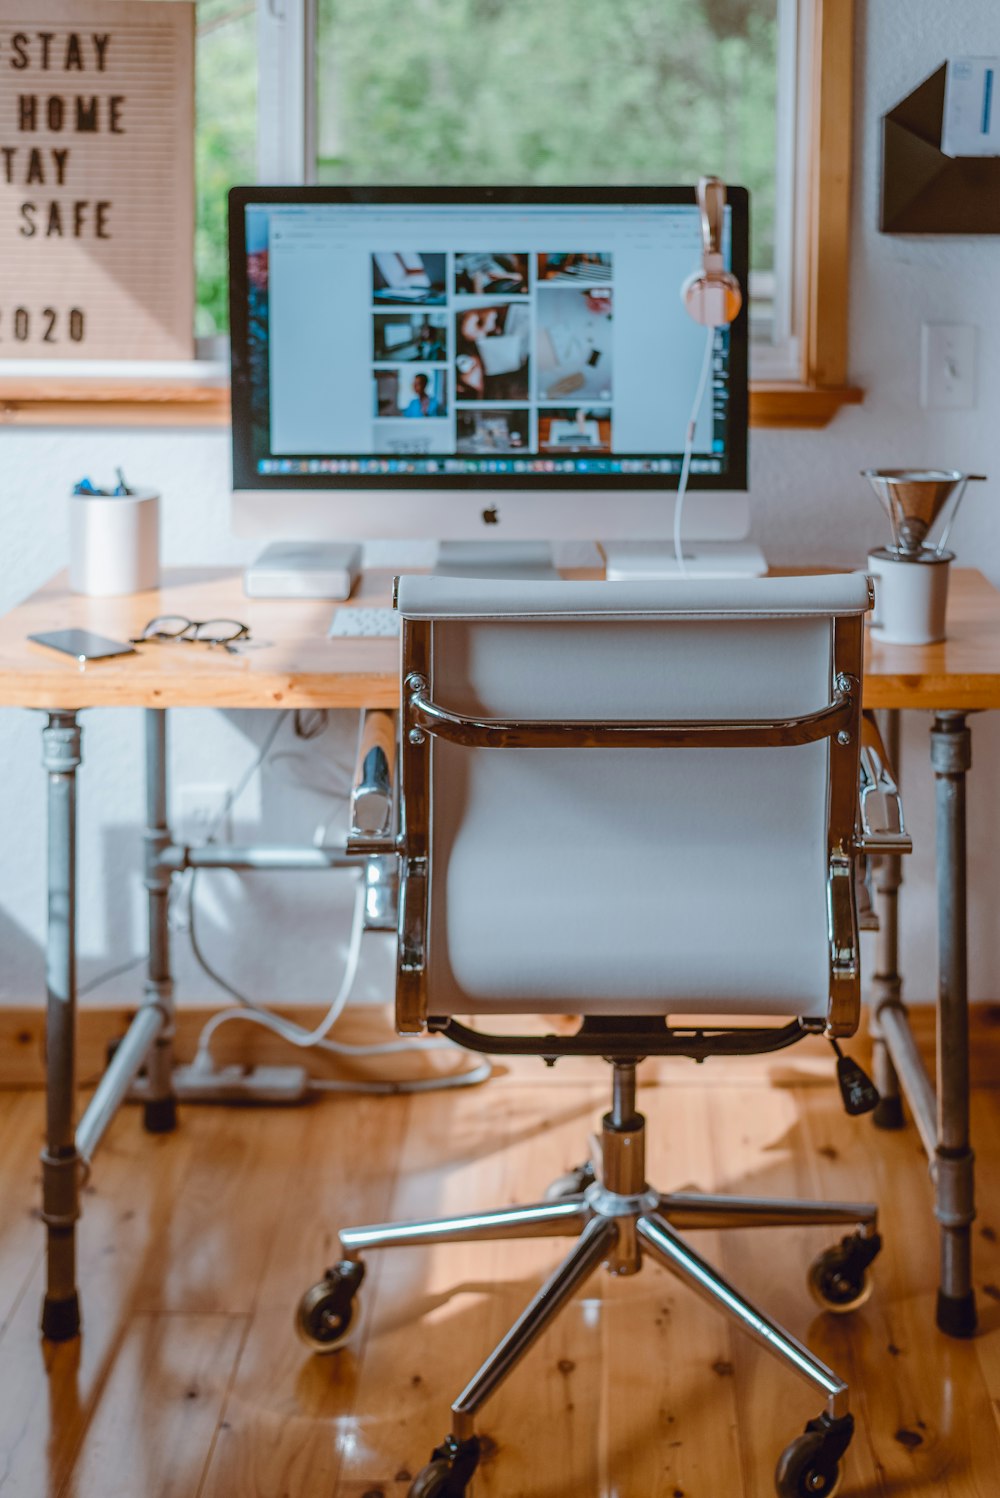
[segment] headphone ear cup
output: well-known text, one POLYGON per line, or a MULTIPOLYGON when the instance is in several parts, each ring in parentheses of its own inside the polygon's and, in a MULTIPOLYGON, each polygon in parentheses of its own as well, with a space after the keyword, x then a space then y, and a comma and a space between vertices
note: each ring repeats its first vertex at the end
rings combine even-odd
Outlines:
POLYGON ((711 327, 725 326, 734 321, 742 308, 742 293, 737 278, 727 271, 710 272, 701 268, 686 279, 682 287, 681 294, 686 309, 690 316, 702 326, 711 327))

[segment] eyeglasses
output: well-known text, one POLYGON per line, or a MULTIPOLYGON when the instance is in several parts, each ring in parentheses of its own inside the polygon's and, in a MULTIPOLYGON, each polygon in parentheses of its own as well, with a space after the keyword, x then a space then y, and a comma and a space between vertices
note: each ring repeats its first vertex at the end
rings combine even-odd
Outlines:
POLYGON ((233 654, 236 642, 250 639, 250 626, 232 619, 222 618, 199 621, 189 619, 184 616, 156 616, 146 623, 140 636, 131 638, 132 644, 164 642, 203 643, 209 646, 220 646, 228 652, 233 654))

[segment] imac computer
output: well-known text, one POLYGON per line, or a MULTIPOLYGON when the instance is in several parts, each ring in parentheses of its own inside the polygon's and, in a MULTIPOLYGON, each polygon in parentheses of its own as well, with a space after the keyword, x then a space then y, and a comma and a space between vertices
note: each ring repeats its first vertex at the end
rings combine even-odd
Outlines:
MULTIPOLYGON (((693 188, 356 187, 236 188, 230 194, 234 529, 240 534, 297 543, 405 538, 467 544, 446 570, 466 570, 470 543, 535 543, 522 559, 528 571, 539 561, 538 543, 578 539, 601 542, 617 573, 671 570, 675 497, 693 420, 682 556, 700 577, 763 571, 763 558, 747 542, 747 337, 748 201, 745 189, 728 188, 721 247, 725 263, 743 287, 745 305, 731 325, 707 330, 687 316, 680 292, 685 279, 703 263, 703 223, 693 188)), ((477 547, 471 570, 490 557, 477 547)))

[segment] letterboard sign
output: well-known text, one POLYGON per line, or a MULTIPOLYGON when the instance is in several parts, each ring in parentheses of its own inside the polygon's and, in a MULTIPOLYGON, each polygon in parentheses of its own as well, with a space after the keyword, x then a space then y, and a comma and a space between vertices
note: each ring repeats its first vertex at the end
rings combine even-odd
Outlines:
POLYGON ((0 358, 163 359, 193 356, 193 109, 194 5, 186 0, 0 0, 0 358))

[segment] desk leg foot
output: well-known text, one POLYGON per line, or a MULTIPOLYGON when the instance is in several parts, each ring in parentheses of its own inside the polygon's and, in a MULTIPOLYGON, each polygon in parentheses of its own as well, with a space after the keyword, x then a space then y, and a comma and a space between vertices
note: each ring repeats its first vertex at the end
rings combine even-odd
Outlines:
POLYGON ((934 1163, 935 1213, 941 1228, 941 1264, 937 1324, 948 1336, 971 1336, 977 1325, 972 1281, 971 1226, 975 1216, 973 1155, 970 1145, 970 1095, 967 966, 966 774, 971 765, 971 736, 963 713, 936 713, 931 730, 931 760, 935 778, 939 940, 939 998, 937 1016, 937 1149, 934 1163))
POLYGON ((58 1300, 46 1295, 44 1299, 40 1324, 42 1335, 46 1340, 60 1342, 72 1340, 80 1334, 81 1322, 78 1292, 74 1292, 69 1298, 58 1300))
POLYGON ((143 1123, 147 1133, 158 1134, 172 1132, 177 1125, 177 1107, 172 1085, 173 1057, 173 995, 170 965, 170 939, 168 919, 170 876, 161 866, 161 856, 171 841, 167 817, 167 727, 165 709, 147 709, 145 715, 146 769, 145 883, 148 905, 148 969, 145 1002, 157 1004, 168 1016, 168 1021, 150 1048, 146 1063, 149 1091, 144 1107, 143 1123))
POLYGON ((948 1336, 959 1339, 973 1338, 977 1329, 978 1322, 975 1295, 971 1290, 965 1296, 952 1297, 939 1290, 937 1298, 936 1323, 939 1329, 948 1336))
POLYGON ((893 1131, 905 1128, 906 1122, 900 1095, 886 1097, 881 1094, 880 1088, 880 1100, 872 1114, 872 1122, 876 1128, 886 1131, 893 1131))
POLYGON ((46 953, 47 999, 46 1030, 46 1142, 42 1154, 42 1219, 46 1226, 46 1287, 41 1319, 42 1334, 53 1340, 67 1340, 79 1334, 80 1314, 76 1280, 75 1227, 79 1214, 79 1158, 75 1147, 76 903, 76 772, 82 760, 82 736, 75 712, 50 711, 43 732, 43 766, 48 775, 47 922, 46 953))
POLYGON ((165 1097, 147 1100, 144 1105, 143 1123, 145 1131, 152 1134, 168 1133, 174 1131, 177 1125, 177 1106, 175 1097, 171 1095, 165 1097))

